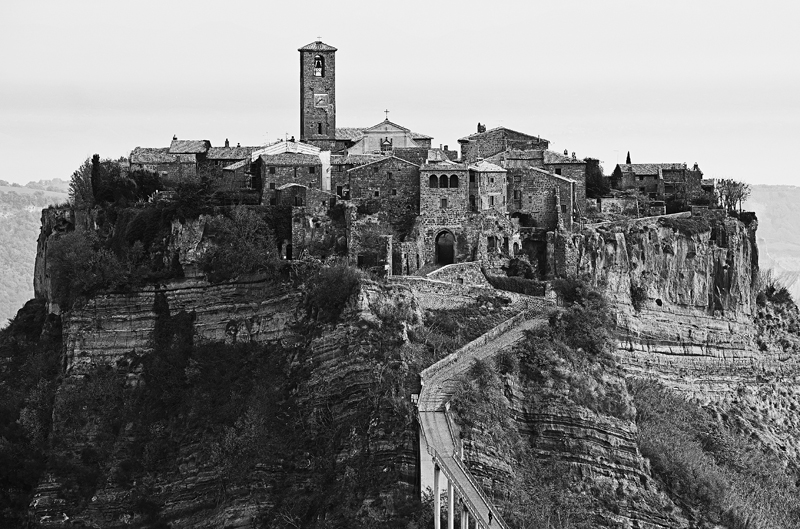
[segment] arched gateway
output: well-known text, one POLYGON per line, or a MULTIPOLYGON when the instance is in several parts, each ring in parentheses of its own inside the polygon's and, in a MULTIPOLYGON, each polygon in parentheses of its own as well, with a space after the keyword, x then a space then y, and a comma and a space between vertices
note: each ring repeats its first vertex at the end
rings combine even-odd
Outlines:
POLYGON ((441 265, 445 265, 454 263, 454 242, 455 244, 454 236, 449 232, 441 232, 436 239, 436 264, 441 265))

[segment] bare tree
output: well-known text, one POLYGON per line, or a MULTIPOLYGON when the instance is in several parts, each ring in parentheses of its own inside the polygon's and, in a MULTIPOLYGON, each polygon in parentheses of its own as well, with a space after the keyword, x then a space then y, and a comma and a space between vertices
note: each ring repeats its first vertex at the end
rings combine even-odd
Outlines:
POLYGON ((717 182, 717 188, 722 204, 728 212, 732 213, 736 211, 737 207, 741 210, 741 203, 749 197, 751 189, 749 184, 731 179, 722 179, 717 182))

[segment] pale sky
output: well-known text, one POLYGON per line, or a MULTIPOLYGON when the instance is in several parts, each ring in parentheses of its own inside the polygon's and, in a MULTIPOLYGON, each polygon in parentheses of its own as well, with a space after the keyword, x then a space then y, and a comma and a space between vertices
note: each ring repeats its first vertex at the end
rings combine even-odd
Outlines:
POLYGON ((600 158, 608 174, 630 149, 633 162, 698 162, 708 177, 729 177, 754 183, 796 184, 794 156, 800 143, 800 3, 788 1, 520 1, 291 2, 239 1, 5 1, 0 11, 0 178, 21 183, 42 178, 67 178, 85 158, 96 152, 105 158, 126 155, 135 147, 167 147, 172 137, 257 145, 299 132, 299 48, 319 38, 337 48, 337 126, 369 126, 381 122, 388 107, 390 120, 457 149, 457 139, 475 131, 478 120, 490 127, 501 125, 549 139, 553 150, 600 158))

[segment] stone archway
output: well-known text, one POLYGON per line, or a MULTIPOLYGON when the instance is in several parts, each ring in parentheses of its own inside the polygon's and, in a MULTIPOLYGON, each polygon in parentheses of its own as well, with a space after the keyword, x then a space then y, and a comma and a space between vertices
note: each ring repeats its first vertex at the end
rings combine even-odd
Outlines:
POLYGON ((455 239, 452 233, 445 231, 439 234, 436 238, 435 248, 436 258, 436 264, 440 265, 454 264, 454 255, 455 239))

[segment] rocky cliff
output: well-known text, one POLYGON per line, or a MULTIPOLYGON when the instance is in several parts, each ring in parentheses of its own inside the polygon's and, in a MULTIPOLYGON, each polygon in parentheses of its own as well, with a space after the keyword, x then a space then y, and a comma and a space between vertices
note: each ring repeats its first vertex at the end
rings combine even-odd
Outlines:
MULTIPOLYGON (((795 305, 758 301, 756 219, 745 216, 746 223, 733 218, 672 218, 608 224, 575 234, 569 243, 573 275, 585 278, 608 299, 609 324, 592 327, 590 308, 579 309, 583 323, 570 332, 596 337, 611 329, 608 345, 613 361, 586 352, 592 348, 584 342, 563 345, 574 338, 552 335, 544 342, 531 341, 517 350, 522 365, 517 369, 498 361, 503 408, 513 428, 505 433, 510 437, 518 433, 541 461, 568 466, 572 480, 564 489, 581 490, 589 499, 584 510, 570 503, 566 491, 556 500, 532 484, 528 488, 545 513, 548 507, 574 517, 566 526, 580 526, 581 518, 592 517, 591 527, 740 527, 743 522, 758 527, 783 527, 800 509, 797 480, 800 425, 796 418, 800 388, 800 328, 795 305), (646 391, 661 391, 661 401, 674 394, 690 411, 674 408, 678 426, 685 423, 692 434, 685 437, 680 429, 654 432, 653 404, 646 391), (784 469, 764 479, 787 485, 774 494, 779 500, 761 498, 742 481, 758 483, 754 468, 768 468, 773 464, 784 469), (694 491, 677 477, 689 467, 702 492, 694 491), (742 463, 743 453, 759 463, 742 463)), ((519 447, 507 447, 486 432, 503 428, 491 412, 464 432, 466 456, 473 471, 507 508, 507 519, 525 512, 509 484, 529 483, 548 473, 525 468, 519 447)), ((491 401, 491 391, 486 389, 483 398, 491 401)))

